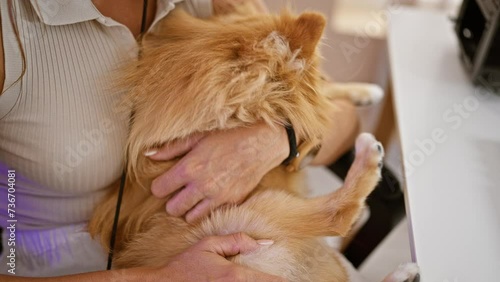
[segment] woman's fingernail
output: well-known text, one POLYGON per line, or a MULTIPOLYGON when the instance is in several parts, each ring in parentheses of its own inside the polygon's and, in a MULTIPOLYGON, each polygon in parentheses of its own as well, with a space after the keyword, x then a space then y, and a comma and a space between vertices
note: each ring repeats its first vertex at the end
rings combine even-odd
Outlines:
POLYGON ((156 150, 152 150, 145 152, 144 155, 145 156, 147 157, 155 155, 158 151, 156 150))
POLYGON ((263 239, 261 240, 257 240, 256 242, 260 245, 265 246, 269 246, 274 244, 274 241, 272 240, 263 239))

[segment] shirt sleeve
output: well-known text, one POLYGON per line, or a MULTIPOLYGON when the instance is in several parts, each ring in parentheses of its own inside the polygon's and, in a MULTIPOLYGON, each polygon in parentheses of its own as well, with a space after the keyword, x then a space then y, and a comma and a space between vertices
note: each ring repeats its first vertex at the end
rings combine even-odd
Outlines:
POLYGON ((213 11, 212 0, 184 0, 184 1, 180 3, 182 7, 184 7, 186 11, 187 11, 194 16, 200 18, 207 18, 212 16, 213 15, 213 11))

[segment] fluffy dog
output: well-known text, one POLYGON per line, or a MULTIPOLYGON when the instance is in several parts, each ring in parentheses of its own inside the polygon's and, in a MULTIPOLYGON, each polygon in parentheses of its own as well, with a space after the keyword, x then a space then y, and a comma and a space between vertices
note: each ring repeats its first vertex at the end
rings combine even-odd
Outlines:
MULTIPOLYGON (((231 261, 268 273, 284 277, 290 281, 348 281, 348 276, 336 253, 324 245, 320 236, 346 236, 362 208, 365 200, 380 179, 380 165, 383 155, 382 146, 369 134, 361 134, 356 141, 356 157, 342 188, 331 194, 318 198, 306 199, 300 173, 283 167, 276 168, 267 174, 252 193, 242 204, 222 207, 213 211, 210 216, 192 225, 179 218, 167 215, 164 208, 167 200, 153 197, 149 188, 153 179, 172 167, 177 161, 155 162, 144 156, 145 151, 196 133, 246 126, 263 121, 272 126, 292 124, 304 149, 318 144, 329 123, 328 113, 335 102, 334 97, 347 96, 361 103, 374 98, 379 91, 364 85, 334 85, 324 83, 318 70, 317 44, 320 40, 325 23, 324 17, 315 13, 304 13, 297 17, 285 12, 280 15, 232 15, 206 20, 197 19, 176 8, 155 32, 144 39, 141 60, 126 69, 120 77, 121 85, 128 89, 128 100, 133 107, 134 115, 127 144, 128 178, 124 192, 118 228, 114 267, 119 268, 138 266, 162 266, 171 258, 207 236, 244 232, 256 239, 273 239, 273 245, 250 254, 231 257, 231 261)), ((103 245, 108 248, 118 192, 116 187, 97 207, 89 225, 89 230, 93 236, 99 236, 103 245)))

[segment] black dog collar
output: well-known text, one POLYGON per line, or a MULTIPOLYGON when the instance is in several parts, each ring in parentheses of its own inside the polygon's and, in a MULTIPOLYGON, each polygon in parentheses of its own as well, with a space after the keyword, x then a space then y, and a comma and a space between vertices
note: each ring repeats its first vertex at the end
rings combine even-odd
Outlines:
POLYGON ((287 133, 289 144, 290 152, 288 157, 284 160, 282 164, 286 166, 294 159, 298 157, 299 153, 297 149, 297 142, 295 132, 292 125, 290 124, 285 127, 287 133))

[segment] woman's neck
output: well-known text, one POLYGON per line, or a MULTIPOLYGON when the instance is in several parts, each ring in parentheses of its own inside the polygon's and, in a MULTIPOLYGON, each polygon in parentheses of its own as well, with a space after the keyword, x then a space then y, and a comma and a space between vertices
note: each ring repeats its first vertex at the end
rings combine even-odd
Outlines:
MULTIPOLYGON (((118 22, 128 27, 129 29, 136 38, 140 35, 142 22, 144 0, 92 0, 95 6, 104 16, 109 17, 118 22)), ((146 31, 150 27, 155 17, 156 11, 156 0, 148 0, 148 5, 145 29, 146 31)))

